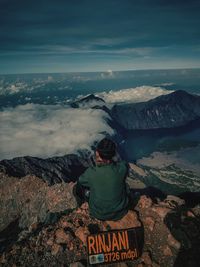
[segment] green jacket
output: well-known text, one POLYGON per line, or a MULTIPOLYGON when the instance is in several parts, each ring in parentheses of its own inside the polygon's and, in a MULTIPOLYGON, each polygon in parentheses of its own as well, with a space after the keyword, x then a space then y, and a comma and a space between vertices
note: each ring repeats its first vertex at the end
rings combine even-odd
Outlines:
POLYGON ((79 179, 79 183, 90 188, 89 207, 91 216, 101 220, 117 220, 123 217, 127 213, 128 207, 128 197, 126 191, 126 187, 125 180, 127 172, 127 166, 125 162, 121 161, 122 162, 103 165, 93 167, 89 167, 79 179))

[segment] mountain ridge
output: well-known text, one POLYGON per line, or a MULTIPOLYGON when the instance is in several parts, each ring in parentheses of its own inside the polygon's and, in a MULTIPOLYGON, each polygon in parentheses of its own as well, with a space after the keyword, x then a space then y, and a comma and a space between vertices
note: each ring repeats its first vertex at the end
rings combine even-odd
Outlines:
POLYGON ((36 157, 27 156, 14 158, 10 160, 4 160, 0 161, 0 169, 8 174, 8 175, 21 178, 27 175, 35 175, 37 176, 50 185, 57 183, 65 182, 76 181, 80 175, 84 172, 87 167, 92 164, 91 159, 86 156, 81 156, 74 154, 64 156, 48 158, 47 159, 43 159, 36 157))
POLYGON ((196 120, 200 118, 200 96, 190 94, 182 90, 178 90, 166 95, 159 96, 146 102, 135 103, 119 104, 114 105, 111 111, 112 117, 124 128, 128 130, 152 129, 167 128, 173 128, 183 126, 188 123, 192 121, 196 120))
MULTIPOLYGON (((0 161, 0 193, 1 197, 0 206, 0 264, 6 267, 19 265, 38 266, 75 266, 87 266, 86 238, 88 234, 96 233, 119 227, 125 229, 131 227, 140 227, 144 234, 143 252, 137 261, 130 261, 122 263, 124 267, 189 267, 187 266, 198 267, 200 254, 200 194, 196 192, 187 192, 176 188, 171 185, 168 193, 165 181, 157 181, 156 173, 161 176, 167 172, 171 175, 177 170, 172 165, 167 169, 163 169, 160 174, 156 168, 148 168, 142 165, 131 164, 127 179, 133 199, 130 204, 131 210, 120 220, 116 222, 109 221, 102 222, 90 217, 87 202, 79 208, 73 193, 73 186, 70 182, 75 181, 87 167, 94 163, 88 151, 80 151, 79 155, 74 154, 44 159, 29 156, 0 161), (157 187, 158 183, 162 183, 162 191, 157 187), (171 195, 178 192, 179 196, 171 195)), ((179 92, 165 100, 168 104, 170 99, 182 96, 188 98, 185 94, 179 92)), ((93 106, 92 108, 102 108, 112 115, 109 109, 104 107, 93 106)), ((114 128, 118 122, 111 117, 111 122, 114 128)), ((185 177, 186 172, 180 174, 185 177)))
MULTIPOLYGON (((64 181, 67 182, 76 181, 81 174, 89 166, 93 164, 93 161, 91 157, 91 152, 86 151, 82 151, 78 154, 65 155, 60 157, 55 157, 43 159, 29 156, 19 157, 13 159, 7 160, 5 159, 0 161, 0 169, 5 171, 8 174, 19 178, 29 174, 35 175, 39 177, 43 180, 48 182, 50 185, 64 181)), ((135 105, 141 107, 141 105, 149 105, 149 103, 153 105, 161 100, 165 100, 166 104, 170 102, 169 100, 173 98, 176 103, 181 96, 186 103, 188 98, 190 103, 191 99, 196 101, 200 109, 200 96, 194 96, 183 91, 178 91, 164 96, 160 96, 152 100, 143 103, 127 104, 135 107, 135 105)), ((110 118, 107 122, 111 127, 115 129, 118 136, 114 137, 118 141, 123 140, 123 131, 126 131, 121 123, 121 121, 112 116, 112 110, 105 106, 106 103, 99 101, 104 104, 103 106, 96 106, 96 103, 93 108, 98 108, 102 109, 109 114, 110 118)), ((84 103, 89 101, 89 105, 92 100, 97 98, 93 95, 83 98, 84 103)), ((130 122, 130 118, 127 114, 123 116, 123 120, 129 120, 130 122)), ((194 126, 196 121, 199 123, 200 122, 199 117, 198 120, 194 120, 192 123, 194 126)), ((138 130, 138 129, 134 131, 143 131, 142 129, 138 130)), ((144 131, 151 131, 151 128, 144 131)), ((172 130, 177 128, 167 128, 172 130)), ((131 125, 135 126, 134 121, 131 125)), ((165 131, 165 127, 161 130, 165 131)), ((159 129, 153 129, 155 131, 159 129)), ((193 100, 192 103, 194 104, 193 100)))

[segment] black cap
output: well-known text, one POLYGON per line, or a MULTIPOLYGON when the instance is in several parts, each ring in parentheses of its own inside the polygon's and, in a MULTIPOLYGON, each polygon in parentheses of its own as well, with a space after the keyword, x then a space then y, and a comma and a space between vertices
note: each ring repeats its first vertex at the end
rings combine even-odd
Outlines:
POLYGON ((115 155, 116 151, 116 147, 115 143, 111 140, 107 138, 102 139, 98 144, 97 147, 97 151, 98 151, 101 158, 104 159, 113 159, 111 158, 115 155))

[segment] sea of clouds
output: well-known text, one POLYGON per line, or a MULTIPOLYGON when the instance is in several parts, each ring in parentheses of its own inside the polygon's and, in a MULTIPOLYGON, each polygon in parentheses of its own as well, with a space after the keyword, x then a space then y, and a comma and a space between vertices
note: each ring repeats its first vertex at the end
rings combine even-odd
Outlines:
MULTIPOLYGON (((5 108, 0 112, 0 122, 1 126, 0 131, 0 159, 9 159, 20 156, 35 156, 45 158, 55 156, 60 156, 71 153, 75 153, 79 150, 84 149, 89 149, 94 142, 100 140, 106 133, 110 135, 115 134, 114 130, 105 122, 109 115, 102 110, 91 109, 90 103, 88 107, 74 109, 66 105, 59 104, 55 105, 43 105, 29 103, 31 104, 21 105, 15 107, 5 108)), ((171 92, 159 87, 143 86, 141 87, 133 88, 116 91, 104 92, 97 94, 101 97, 108 103, 129 102, 133 102, 146 101, 163 94, 167 94, 171 92)))
POLYGON ((59 105, 49 105, 27 104, 11 108, 7 108, 0 112, 0 122, 1 126, 0 133, 0 159, 9 159, 14 157, 27 155, 32 156, 36 156, 44 158, 54 156, 59 156, 75 152, 81 149, 89 149, 93 142, 102 138, 104 133, 114 134, 114 131, 110 128, 106 122, 107 115, 103 110, 85 109, 74 109, 59 105))
POLYGON ((132 88, 115 91, 112 90, 108 92, 104 92, 98 93, 98 96, 104 99, 106 103, 111 103, 130 102, 134 102, 132 103, 147 101, 161 95, 165 95, 170 93, 174 91, 167 90, 162 87, 156 86, 158 87, 148 86, 140 86, 138 87, 132 88))

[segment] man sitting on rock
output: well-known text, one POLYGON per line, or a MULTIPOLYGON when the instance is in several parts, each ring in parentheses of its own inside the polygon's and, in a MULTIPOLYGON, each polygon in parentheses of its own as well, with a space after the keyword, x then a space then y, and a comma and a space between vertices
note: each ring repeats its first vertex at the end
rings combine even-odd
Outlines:
POLYGON ((80 177, 77 183, 76 188, 76 193, 82 200, 84 196, 88 194, 90 215, 100 220, 119 220, 127 213, 128 209, 128 196, 125 181, 128 169, 128 165, 123 161, 117 162, 113 161, 113 158, 116 154, 116 146, 114 142, 107 138, 102 139, 97 146, 95 154, 95 161, 96 165, 88 168, 80 177))

